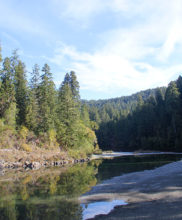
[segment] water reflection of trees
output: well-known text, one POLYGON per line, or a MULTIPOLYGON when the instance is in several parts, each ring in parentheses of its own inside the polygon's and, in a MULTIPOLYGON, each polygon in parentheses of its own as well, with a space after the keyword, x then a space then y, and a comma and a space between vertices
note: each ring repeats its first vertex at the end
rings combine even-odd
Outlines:
POLYGON ((92 162, 88 164, 79 164, 75 166, 67 168, 53 168, 36 171, 22 172, 10 172, 6 175, 0 178, 0 220, 17 220, 21 219, 34 220, 42 219, 46 220, 51 219, 51 220, 62 219, 66 220, 71 219, 77 220, 82 219, 82 209, 80 205, 77 200, 78 196, 88 191, 91 187, 95 185, 97 181, 95 175, 97 174, 98 162, 92 162))

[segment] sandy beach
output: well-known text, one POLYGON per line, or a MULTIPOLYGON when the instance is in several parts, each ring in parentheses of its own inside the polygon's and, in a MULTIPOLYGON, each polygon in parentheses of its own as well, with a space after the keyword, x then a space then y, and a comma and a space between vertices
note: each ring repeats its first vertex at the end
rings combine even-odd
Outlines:
POLYGON ((114 199, 119 199, 123 200, 128 203, 128 205, 115 207, 108 215, 99 215, 94 218, 96 220, 102 219, 113 220, 118 219, 125 220, 161 220, 165 219, 165 220, 182 219, 182 161, 177 161, 179 162, 174 162, 155 169, 132 173, 124 175, 107 180, 96 186, 92 188, 92 190, 85 194, 80 198, 80 203, 88 203, 98 201, 110 201, 114 199))

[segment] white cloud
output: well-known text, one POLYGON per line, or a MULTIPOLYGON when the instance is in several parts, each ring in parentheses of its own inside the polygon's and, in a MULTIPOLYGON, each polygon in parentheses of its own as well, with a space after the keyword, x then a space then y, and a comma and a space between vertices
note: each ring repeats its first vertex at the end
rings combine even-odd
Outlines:
POLYGON ((102 10, 105 5, 106 4, 101 4, 101 0, 89 0, 85 1, 81 0, 68 0, 70 1, 65 0, 61 1, 57 0, 53 0, 52 3, 52 8, 60 19, 66 19, 66 21, 71 21, 71 22, 80 24, 80 26, 85 27, 88 25, 89 21, 89 20, 93 15, 101 10, 102 10))
MULTIPOLYGON (((108 92, 112 90, 127 89, 134 91, 160 86, 167 85, 174 76, 182 70, 182 65, 177 63, 173 64, 169 61, 170 56, 174 53, 176 44, 182 44, 182 32, 180 27, 182 26, 182 2, 178 0, 169 0, 167 5, 163 0, 159 1, 155 0, 151 1, 148 0, 144 1, 139 0, 137 1, 114 0, 111 5, 108 0, 104 5, 105 8, 110 6, 112 11, 116 11, 120 14, 121 18, 129 16, 132 17, 141 14, 142 19, 138 19, 137 22, 128 26, 115 29, 100 34, 99 39, 102 44, 100 47, 95 49, 93 53, 83 52, 78 50, 74 47, 63 44, 57 49, 55 55, 51 60, 53 62, 59 65, 61 60, 67 63, 66 68, 74 69, 77 73, 82 89, 88 89, 86 90, 108 92), (167 63, 165 68, 163 62, 167 63)), ((93 12, 95 7, 90 7, 84 16, 88 15, 88 18, 93 12)), ((89 4, 95 4, 102 1, 93 1, 95 0, 86 2, 89 4)), ((75 16, 78 16, 75 11, 75 16)))
POLYGON ((162 61, 166 61, 173 52, 175 48, 175 45, 178 43, 182 44, 182 29, 181 31, 182 22, 180 23, 181 22, 178 22, 174 23, 174 24, 169 31, 169 32, 165 41, 164 42, 160 52, 158 55, 158 59, 162 61))
MULTIPOLYGON (((118 29, 110 30, 102 34, 101 33, 100 41, 106 44, 105 50, 111 52, 118 54, 130 59, 139 59, 147 55, 154 55, 160 61, 166 61, 173 52, 175 46, 179 41, 181 44, 182 34, 181 28, 182 24, 182 1, 178 0, 170 0, 166 2, 166 0, 135 0, 137 1, 129 0, 87 0, 89 1, 81 0, 60 1, 58 0, 54 0, 53 4, 60 16, 72 21, 73 23, 80 24, 84 27, 89 26, 88 23, 96 19, 96 14, 99 14, 102 18, 102 12, 106 11, 114 16, 113 12, 118 15, 112 19, 117 19, 118 25, 120 20, 129 24, 124 28, 118 27, 118 29)), ((95 21, 95 25, 97 25, 97 21, 95 21)))
POLYGON ((80 27, 87 28, 92 21, 96 18, 96 15, 98 15, 104 12, 108 11, 108 13, 112 11, 115 12, 120 11, 127 11, 129 8, 130 2, 131 0, 102 0, 68 0, 70 1, 64 0, 61 1, 57 0, 52 0, 52 8, 60 19, 64 19, 67 21, 71 22, 80 26, 80 27))
MULTIPOLYGON (((64 43, 59 43, 55 50, 54 56, 47 59, 62 69, 68 71, 72 69, 76 71, 81 85, 81 89, 86 89, 92 91, 97 91, 110 92, 121 88, 126 89, 132 88, 132 92, 153 87, 165 85, 170 81, 177 72, 181 72, 182 66, 177 63, 170 63, 170 59, 176 50, 176 45, 182 46, 182 1, 178 0, 144 0, 86 0, 60 0, 52 0, 49 4, 63 23, 67 21, 89 28, 90 23, 97 26, 97 19, 104 19, 102 16, 106 12, 112 16, 113 20, 117 20, 117 24, 113 30, 111 25, 107 27, 107 31, 100 33, 100 36, 94 34, 90 28, 89 30, 98 41, 98 47, 93 46, 92 51, 88 53, 86 49, 82 51, 75 46, 71 46, 64 43)), ((6 26, 11 29, 22 30, 28 33, 44 34, 47 38, 49 30, 45 30, 39 20, 37 23, 27 15, 13 10, 12 5, 5 4, 0 0, 0 23, 1 27, 6 26)), ((68 29, 73 27, 68 25, 68 29)))
POLYGON ((150 64, 146 62, 134 61, 130 60, 119 55, 115 53, 108 53, 104 51, 106 50, 96 52, 92 54, 84 53, 77 51, 74 47, 70 47, 65 45, 63 47, 57 50, 55 57, 51 58, 50 61, 56 64, 61 66, 60 57, 61 55, 61 59, 69 60, 66 71, 72 70, 76 71, 82 90, 86 90, 102 92, 109 93, 110 91, 121 90, 121 87, 124 91, 129 89, 134 92, 145 89, 152 88, 159 86, 166 86, 173 77, 175 73, 182 71, 182 65, 175 65, 167 68, 159 67, 154 67, 150 64), (61 53, 59 56, 59 52, 61 53))

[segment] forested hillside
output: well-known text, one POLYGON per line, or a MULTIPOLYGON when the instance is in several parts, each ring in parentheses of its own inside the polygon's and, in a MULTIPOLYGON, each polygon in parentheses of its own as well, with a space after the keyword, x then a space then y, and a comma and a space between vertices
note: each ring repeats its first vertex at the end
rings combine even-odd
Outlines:
MULTIPOLYGON (((156 90, 157 89, 147 89, 149 90, 142 91, 134 94, 130 96, 125 96, 116 98, 101 100, 96 100, 98 101, 92 100, 88 101, 86 100, 82 100, 82 103, 87 105, 89 109, 90 118, 94 121, 96 121, 99 125, 100 123, 101 122, 106 122, 112 120, 118 119, 122 116, 127 116, 127 115, 135 110, 138 104, 142 99, 142 101, 146 101, 149 97, 154 96, 155 98, 156 90)), ((166 89, 165 87, 161 87, 160 89, 163 95, 165 94, 166 89)))
POLYGON ((108 100, 94 101, 87 102, 91 118, 96 121, 98 125, 98 129, 96 132, 99 144, 100 147, 105 150, 125 151, 146 150, 171 151, 182 151, 182 84, 182 77, 180 76, 177 81, 169 83, 168 88, 160 88, 144 91, 131 96, 108 100))
POLYGON ((79 84, 75 72, 67 73, 58 90, 56 89, 50 67, 46 63, 41 69, 36 63, 32 70, 30 80, 27 80, 25 64, 20 59, 16 51, 9 57, 2 58, 0 50, 0 148, 13 148, 18 150, 33 151, 38 148, 45 149, 53 149, 57 148, 67 152, 72 156, 76 157, 85 156, 99 149, 97 143, 97 138, 100 147, 104 150, 126 151, 145 150, 174 151, 182 151, 182 77, 180 76, 176 81, 170 82, 167 88, 163 87, 139 92, 134 95, 105 100, 92 101, 80 100, 79 89, 79 84))
POLYGON ((78 157, 87 155, 92 153, 97 146, 97 142, 95 134, 92 127, 95 123, 90 121, 88 113, 85 108, 81 108, 79 89, 79 84, 76 77, 76 74, 72 71, 66 74, 64 80, 60 86, 59 90, 56 89, 54 84, 50 68, 47 63, 41 69, 37 64, 33 67, 29 83, 27 80, 25 64, 20 59, 16 51, 14 51, 11 57, 5 57, 4 59, 0 56, 1 69, 0 70, 0 148, 13 148, 26 151, 34 151, 36 148, 49 149, 59 148, 63 151, 67 151, 71 156, 75 155, 78 157))

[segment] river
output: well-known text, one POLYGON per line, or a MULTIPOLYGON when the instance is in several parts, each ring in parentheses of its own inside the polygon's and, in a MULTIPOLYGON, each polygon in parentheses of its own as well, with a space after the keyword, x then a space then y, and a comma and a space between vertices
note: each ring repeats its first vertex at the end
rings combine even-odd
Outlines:
POLYGON ((116 205, 125 205, 125 201, 120 200, 110 201, 101 201, 84 204, 80 204, 79 199, 80 196, 86 193, 94 186, 108 179, 137 171, 150 170, 171 162, 180 160, 182 156, 181 154, 143 154, 135 155, 130 153, 123 156, 111 158, 93 160, 88 163, 79 164, 71 166, 61 167, 43 168, 39 170, 7 170, 0 172, 0 220, 61 220, 79 220, 86 219, 100 213, 107 213, 116 205))

